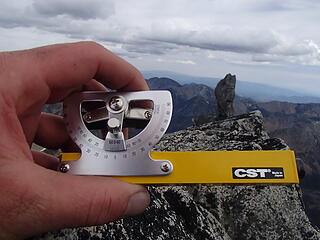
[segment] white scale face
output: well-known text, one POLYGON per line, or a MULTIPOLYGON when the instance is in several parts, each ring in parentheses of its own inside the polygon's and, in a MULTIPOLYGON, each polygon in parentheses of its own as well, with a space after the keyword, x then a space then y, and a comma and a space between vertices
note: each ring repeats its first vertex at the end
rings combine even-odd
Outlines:
POLYGON ((79 160, 72 161, 68 162, 69 168, 68 173, 83 175, 97 175, 120 176, 139 176, 166 175, 172 173, 173 167, 170 161, 164 160, 152 160, 149 153, 152 148, 161 138, 169 126, 172 114, 172 100, 170 92, 166 91, 140 91, 138 92, 113 92, 109 93, 103 92, 82 92, 73 94, 64 101, 64 117, 67 129, 71 137, 81 150, 81 156, 79 160), (81 105, 83 102, 100 101, 107 103, 115 96, 125 100, 127 107, 131 101, 153 101, 153 109, 152 116, 147 126, 137 135, 125 141, 125 149, 113 151, 106 147, 106 140, 101 139, 92 134, 85 124, 81 112, 81 105))

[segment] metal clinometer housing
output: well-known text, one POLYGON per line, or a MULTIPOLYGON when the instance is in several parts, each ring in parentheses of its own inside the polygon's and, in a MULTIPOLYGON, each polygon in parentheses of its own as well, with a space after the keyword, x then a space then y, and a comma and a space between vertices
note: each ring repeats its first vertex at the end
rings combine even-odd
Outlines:
POLYGON ((170 174, 173 170, 173 164, 167 160, 155 160, 151 158, 149 153, 152 148, 161 138, 169 126, 172 114, 172 100, 170 92, 166 91, 140 91, 136 92, 83 92, 75 93, 64 100, 64 118, 67 129, 71 137, 81 150, 81 155, 79 159, 75 161, 61 162, 59 169, 60 171, 80 175, 97 175, 120 176, 158 176, 170 174), (127 118, 128 120, 141 119, 149 120, 147 126, 137 135, 129 139, 125 139, 123 132, 124 122, 127 118), (104 139, 99 138, 88 129, 87 125, 91 123, 101 122, 102 121, 106 122, 107 133, 104 139), (103 102, 105 106, 82 114, 81 107, 84 102, 103 102), (132 101, 152 101, 153 105, 153 109, 140 107, 130 107, 132 101))

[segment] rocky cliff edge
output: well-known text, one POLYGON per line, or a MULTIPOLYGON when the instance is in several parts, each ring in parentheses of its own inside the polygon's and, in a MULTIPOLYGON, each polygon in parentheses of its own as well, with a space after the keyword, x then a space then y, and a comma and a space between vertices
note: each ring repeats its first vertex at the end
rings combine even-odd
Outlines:
MULTIPOLYGON (((48 233, 33 239, 90 239, 94 240, 105 239, 235 239, 239 240, 250 239, 320 239, 320 233, 310 222, 305 213, 299 185, 224 185, 199 184, 195 185, 182 185, 148 186, 152 199, 150 207, 143 214, 100 226, 82 228, 64 229, 56 232, 48 233)), ((263 128, 261 112, 256 111, 251 113, 216 122, 208 123, 164 136, 160 143, 155 147, 154 151, 175 151, 208 150, 212 151, 223 150, 281 150, 288 149, 287 145, 280 139, 270 138, 263 128)))

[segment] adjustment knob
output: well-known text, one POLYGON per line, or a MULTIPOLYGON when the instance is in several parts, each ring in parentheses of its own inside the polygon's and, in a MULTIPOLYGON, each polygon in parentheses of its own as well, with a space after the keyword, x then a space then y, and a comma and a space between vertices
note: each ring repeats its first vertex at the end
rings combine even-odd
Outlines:
POLYGON ((116 118, 110 118, 108 121, 108 127, 109 131, 113 133, 114 134, 118 133, 119 132, 120 132, 121 125, 120 121, 116 118))

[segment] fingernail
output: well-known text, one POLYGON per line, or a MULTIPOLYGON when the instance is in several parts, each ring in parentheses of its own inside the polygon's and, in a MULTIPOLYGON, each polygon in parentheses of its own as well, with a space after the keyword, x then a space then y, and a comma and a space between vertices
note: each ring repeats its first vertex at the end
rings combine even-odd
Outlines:
POLYGON ((125 212, 124 217, 132 216, 137 215, 143 212, 149 204, 150 202, 150 197, 148 192, 147 191, 144 191, 136 193, 132 196, 131 196, 128 202, 127 208, 125 212))

